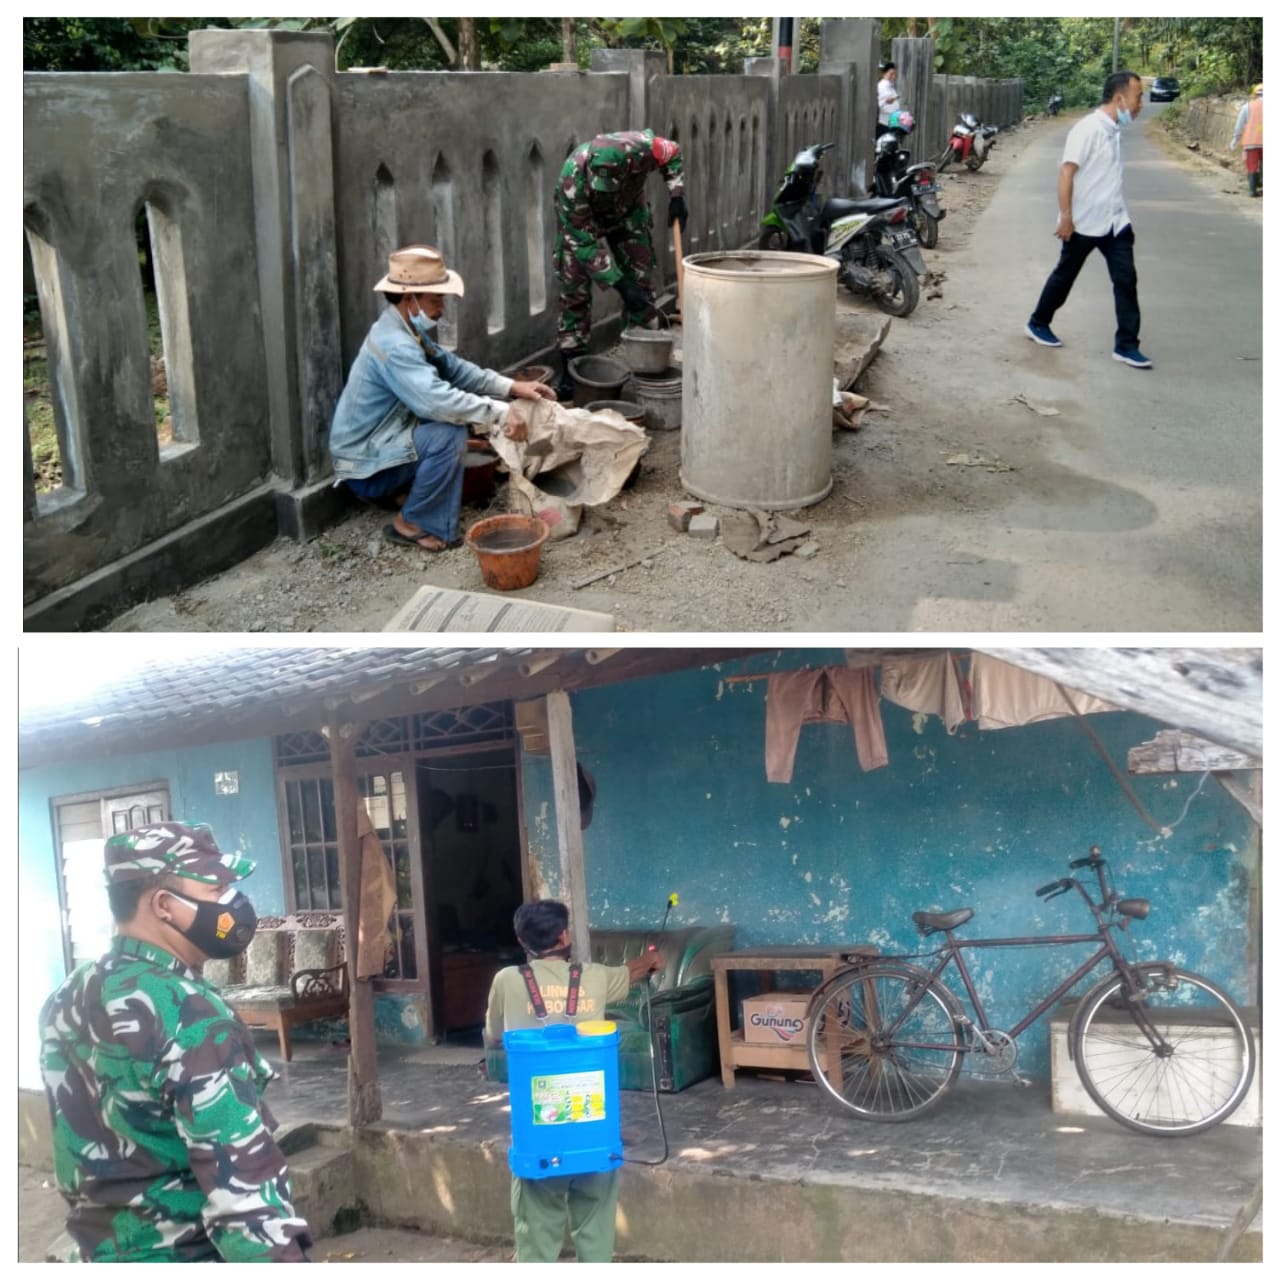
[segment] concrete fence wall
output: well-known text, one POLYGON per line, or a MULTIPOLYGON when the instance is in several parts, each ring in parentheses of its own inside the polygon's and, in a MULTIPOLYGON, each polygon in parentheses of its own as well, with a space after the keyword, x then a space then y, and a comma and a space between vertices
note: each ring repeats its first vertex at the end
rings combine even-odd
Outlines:
MULTIPOLYGON (((392 247, 409 242, 438 242, 466 279, 467 295, 451 308, 442 336, 478 363, 509 369, 552 348, 556 325, 554 189, 564 158, 577 143, 601 131, 649 127, 677 136, 684 150, 690 218, 685 253, 752 244, 777 179, 798 148, 834 140, 830 190, 843 193, 864 174, 874 135, 877 21, 824 20, 822 66, 817 76, 783 76, 777 59, 750 59, 745 76, 668 77, 660 53, 597 49, 590 73, 336 73, 329 35, 259 31, 192 32, 190 74, 24 74, 24 226, 43 317, 65 483, 51 494, 35 494, 28 434, 24 478, 25 625, 30 629, 80 628, 147 595, 174 590, 241 559, 280 533, 307 539, 333 518, 345 499, 331 485, 325 439, 347 368, 381 304, 371 290, 392 247), (134 219, 147 206, 174 430, 172 444, 158 444, 134 219)), ((659 284, 675 274, 663 187, 651 179, 659 284)), ((601 319, 616 315, 617 301, 601 297, 601 319)))

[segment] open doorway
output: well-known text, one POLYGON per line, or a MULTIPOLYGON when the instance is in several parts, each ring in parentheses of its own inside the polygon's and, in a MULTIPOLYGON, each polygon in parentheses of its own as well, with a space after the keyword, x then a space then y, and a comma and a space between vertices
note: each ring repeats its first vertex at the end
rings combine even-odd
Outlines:
POLYGON ((502 967, 523 959, 512 929, 512 915, 523 899, 517 754, 511 744, 421 758, 417 762, 418 810, 420 817, 426 927, 436 1032, 453 1040, 479 1038, 493 975, 502 967))

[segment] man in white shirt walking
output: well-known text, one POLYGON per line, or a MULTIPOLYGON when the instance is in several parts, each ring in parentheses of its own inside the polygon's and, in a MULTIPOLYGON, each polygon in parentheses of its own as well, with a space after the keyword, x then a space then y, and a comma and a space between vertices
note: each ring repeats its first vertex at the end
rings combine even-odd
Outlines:
POLYGON ((888 125, 891 114, 899 108, 899 99, 896 84, 896 66, 892 61, 882 65, 882 75, 877 86, 878 108, 878 124, 883 127, 888 125))
POLYGON ((1121 131, 1141 112, 1142 79, 1131 71, 1117 71, 1106 78, 1100 107, 1073 127, 1066 140, 1058 181, 1059 216, 1055 235, 1063 242, 1059 261, 1050 275, 1026 327, 1027 336, 1042 346, 1057 347, 1063 345, 1049 327, 1056 312, 1066 301, 1077 276, 1092 250, 1097 249, 1106 261, 1113 287, 1117 324, 1112 358, 1133 368, 1150 370, 1153 364, 1139 349, 1140 314, 1134 258, 1134 234, 1122 191, 1121 131))

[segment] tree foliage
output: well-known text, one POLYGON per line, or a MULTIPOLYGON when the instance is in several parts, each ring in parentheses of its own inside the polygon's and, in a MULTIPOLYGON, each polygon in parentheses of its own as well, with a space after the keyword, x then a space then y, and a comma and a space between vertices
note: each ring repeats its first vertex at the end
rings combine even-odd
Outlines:
MULTIPOLYGON (((327 30, 335 36, 337 68, 378 65, 393 69, 442 70, 468 63, 491 69, 537 71, 564 59, 567 42, 580 67, 589 67, 592 48, 648 48, 665 52, 670 70, 688 74, 741 72, 744 58, 773 54, 770 18, 349 18, 24 18, 24 69, 60 71, 183 70, 187 65, 187 34, 204 27, 270 27, 289 30, 327 30)), ((933 37, 936 69, 943 73, 1023 78, 1025 101, 1035 107, 1057 91, 1076 107, 1094 102, 1112 62, 1113 18, 891 18, 881 19, 882 53, 888 56, 894 36, 933 37)), ((1120 64, 1143 74, 1177 74, 1189 94, 1238 90, 1262 77, 1262 18, 1143 18, 1121 19, 1120 64)), ((818 70, 821 19, 800 18, 795 35, 795 71, 818 70)))

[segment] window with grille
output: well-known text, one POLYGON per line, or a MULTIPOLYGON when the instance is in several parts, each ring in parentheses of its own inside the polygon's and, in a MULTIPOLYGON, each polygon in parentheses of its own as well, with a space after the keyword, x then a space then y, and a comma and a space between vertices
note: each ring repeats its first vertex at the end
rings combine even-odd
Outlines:
MULTIPOLYGON (((322 777, 284 780, 289 846, 288 854, 295 910, 342 910, 343 903, 332 780, 322 777)), ((415 951, 414 906, 405 773, 398 769, 380 773, 363 774, 358 780, 359 794, 395 876, 397 908, 390 927, 391 952, 383 976, 389 980, 416 980, 418 969, 415 951)))
MULTIPOLYGON (((509 740, 515 735, 512 704, 508 701, 375 720, 366 726, 356 746, 356 757, 365 758, 428 749, 446 744, 457 745, 509 740)), ((276 763, 281 766, 328 763, 330 757, 327 738, 319 731, 302 731, 279 735, 275 739, 276 763)))
POLYGON ((287 814, 289 867, 292 879, 294 905, 297 910, 342 910, 342 904, 336 822, 332 779, 324 777, 286 780, 284 784, 287 814))

